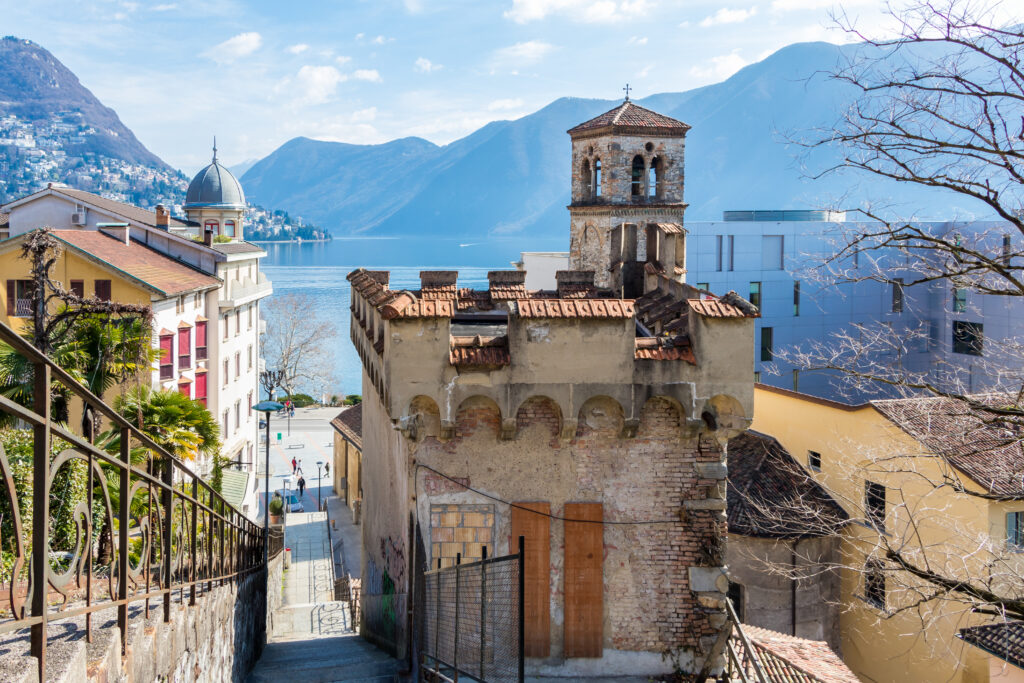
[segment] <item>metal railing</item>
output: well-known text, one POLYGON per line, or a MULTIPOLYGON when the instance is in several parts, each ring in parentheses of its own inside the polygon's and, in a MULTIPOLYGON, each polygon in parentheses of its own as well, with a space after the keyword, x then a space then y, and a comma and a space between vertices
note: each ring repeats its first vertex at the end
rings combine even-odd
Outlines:
POLYGON ((33 367, 30 409, 0 395, 0 416, 19 426, 2 432, 23 447, 6 454, 0 441, 0 570, 8 600, 0 605, 0 634, 30 627, 30 654, 38 659, 39 680, 46 680, 47 622, 84 615, 87 640, 92 641, 92 615, 116 606, 123 655, 126 651, 129 604, 140 603, 148 617, 152 601, 162 602, 163 622, 170 622, 172 603, 194 605, 201 594, 263 568, 264 531, 225 501, 211 486, 8 327, 0 322, 0 338, 33 367), (116 456, 54 418, 53 406, 63 406, 65 421, 70 410, 91 410, 117 439, 116 456))
POLYGON ((485 546, 481 561, 463 564, 459 555, 454 566, 441 568, 438 558, 438 568, 424 573, 423 626, 420 668, 425 680, 437 682, 467 680, 483 682, 513 681, 522 682, 524 678, 524 538, 519 538, 519 553, 487 559, 485 546))

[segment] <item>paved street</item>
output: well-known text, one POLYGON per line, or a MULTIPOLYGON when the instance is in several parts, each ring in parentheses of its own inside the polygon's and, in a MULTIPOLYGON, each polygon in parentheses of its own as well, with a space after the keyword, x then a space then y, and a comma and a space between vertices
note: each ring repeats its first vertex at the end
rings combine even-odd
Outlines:
MULTIPOLYGON (((270 418, 271 443, 270 454, 270 493, 285 488, 291 489, 298 494, 292 474, 291 461, 293 457, 299 462, 306 484, 305 492, 301 499, 306 512, 317 511, 317 462, 328 463, 332 462, 333 434, 329 421, 339 413, 341 408, 311 408, 296 409, 295 417, 290 420, 290 435, 288 420, 281 414, 272 414, 270 418)), ((260 481, 260 497, 261 515, 264 504, 264 480, 265 446, 261 443, 259 447, 258 470, 260 481)), ((320 470, 322 487, 321 501, 331 492, 330 477, 321 466, 320 470)))

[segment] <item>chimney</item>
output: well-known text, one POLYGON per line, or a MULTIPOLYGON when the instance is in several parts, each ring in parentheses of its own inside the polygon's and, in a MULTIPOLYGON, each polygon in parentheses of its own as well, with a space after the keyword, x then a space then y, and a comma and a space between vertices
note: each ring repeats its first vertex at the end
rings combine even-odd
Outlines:
POLYGON ((458 273, 457 271, 420 271, 421 288, 422 298, 454 298, 456 293, 456 288, 458 273))
POLYGON ((120 241, 127 245, 130 243, 131 227, 126 223, 98 223, 97 227, 99 231, 120 241))
POLYGON ((556 272, 557 291, 560 298, 585 298, 592 295, 596 292, 594 271, 572 270, 561 270, 556 272))
POLYGON ((514 287, 522 287, 525 285, 526 271, 520 270, 498 270, 498 271, 488 271, 488 281, 490 289, 497 286, 514 287))
POLYGON ((206 228, 204 232, 204 239, 203 241, 206 246, 210 247, 213 244, 214 230, 206 228))
POLYGON ((158 204, 155 208, 155 217, 156 215, 155 223, 156 227, 165 230, 169 230, 169 213, 162 204, 158 204))

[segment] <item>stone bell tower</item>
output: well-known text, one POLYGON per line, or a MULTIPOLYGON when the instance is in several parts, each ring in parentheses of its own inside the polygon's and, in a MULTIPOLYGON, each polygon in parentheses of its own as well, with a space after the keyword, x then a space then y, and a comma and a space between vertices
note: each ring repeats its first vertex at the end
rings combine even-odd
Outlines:
POLYGON ((597 287, 613 289, 620 297, 633 298, 642 295, 645 263, 682 283, 685 279, 685 232, 683 228, 684 146, 688 125, 635 104, 627 96, 621 105, 568 131, 572 142, 572 168, 570 270, 594 270, 597 287))

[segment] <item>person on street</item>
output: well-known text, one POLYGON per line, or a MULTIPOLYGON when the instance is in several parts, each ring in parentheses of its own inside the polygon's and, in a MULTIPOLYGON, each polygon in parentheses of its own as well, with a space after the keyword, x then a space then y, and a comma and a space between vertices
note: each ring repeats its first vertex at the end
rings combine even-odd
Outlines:
POLYGON ((295 457, 293 456, 291 463, 293 472, 293 476, 295 474, 297 466, 297 461, 295 457))
POLYGON ((305 482, 304 478, 300 475, 298 479, 297 483, 299 490, 299 496, 300 500, 304 496, 305 482))

